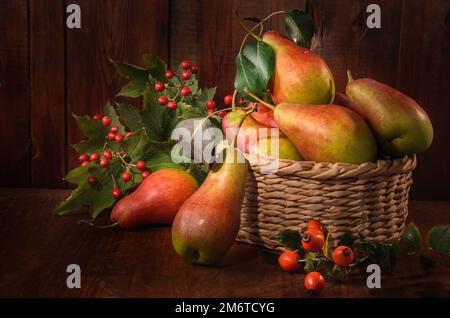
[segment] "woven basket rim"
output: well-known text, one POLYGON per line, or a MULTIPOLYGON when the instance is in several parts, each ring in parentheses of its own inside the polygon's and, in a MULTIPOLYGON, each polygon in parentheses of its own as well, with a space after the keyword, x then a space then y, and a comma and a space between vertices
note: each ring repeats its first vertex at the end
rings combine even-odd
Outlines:
POLYGON ((314 180, 345 179, 352 178, 363 179, 407 173, 414 170, 417 164, 417 159, 415 154, 409 155, 405 155, 404 157, 392 160, 378 160, 375 162, 366 162, 361 164, 341 163, 343 162, 332 163, 309 161, 295 161, 286 159, 282 159, 263 157, 258 157, 253 155, 245 154, 246 159, 249 161, 250 168, 262 174, 268 174, 280 176, 285 176, 294 175, 298 177, 314 179, 314 180), (279 165, 277 169, 269 169, 274 163, 279 165))

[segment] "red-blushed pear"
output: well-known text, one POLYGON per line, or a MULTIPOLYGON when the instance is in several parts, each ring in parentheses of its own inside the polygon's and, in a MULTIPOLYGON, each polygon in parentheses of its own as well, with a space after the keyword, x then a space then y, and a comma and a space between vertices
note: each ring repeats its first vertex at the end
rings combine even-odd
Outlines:
POLYGON ((274 110, 275 119, 281 129, 302 155, 304 159, 310 161, 335 163, 340 162, 358 164, 375 160, 377 156, 377 146, 376 141, 369 127, 361 116, 349 109, 344 107, 331 104, 321 105, 305 105, 289 103, 280 103, 274 110))
POLYGON ((269 157, 281 159, 287 159, 297 161, 302 161, 303 159, 302 155, 298 151, 294 144, 285 136, 276 137, 272 136, 273 137, 264 138, 257 140, 259 141, 254 142, 249 145, 249 154, 256 156, 269 157), (278 145, 278 153, 273 147, 276 142, 278 145))
POLYGON ((350 105, 351 103, 349 99, 345 94, 338 92, 335 93, 335 97, 333 103, 333 104, 346 107, 350 107, 352 105, 350 105))
POLYGON ((239 150, 245 153, 248 153, 249 145, 256 140, 260 138, 269 137, 271 134, 270 127, 265 126, 254 119, 250 116, 247 116, 242 123, 239 130, 238 129, 242 119, 246 116, 246 112, 242 109, 237 109, 230 112, 223 118, 222 123, 222 128, 226 135, 228 142, 231 143, 237 132, 238 135, 236 145, 239 150), (263 129, 264 131, 259 130, 263 129))
MULTIPOLYGON (((252 118, 254 119, 261 124, 268 127, 274 128, 278 128, 278 125, 274 119, 273 110, 262 104, 258 104, 257 109, 255 112, 251 113, 252 118)), ((249 105, 250 107, 254 105, 252 101, 249 105)))
POLYGON ((275 68, 273 78, 273 101, 277 104, 285 102, 303 104, 327 104, 333 101, 335 90, 334 80, 331 72, 325 61, 315 54, 307 49, 299 46, 274 31, 269 31, 263 34, 262 40, 266 43, 271 46, 275 54, 275 68))
POLYGON ((366 119, 371 126, 377 138, 383 152, 394 157, 400 157, 410 154, 423 152, 431 145, 433 138, 433 128, 429 117, 422 107, 412 99, 399 91, 389 86, 368 78, 353 80, 349 72, 349 82, 346 88, 346 93, 351 102, 350 107, 366 119))
POLYGON ((171 224, 173 221, 177 212, 181 206, 198 188, 198 183, 190 174, 182 170, 170 169, 163 169, 150 174, 138 187, 134 192, 126 196, 116 203, 111 214, 111 220, 118 223, 121 228, 131 229, 151 224, 171 224))
POLYGON ((244 197, 248 168, 248 164, 243 157, 241 152, 232 147, 227 146, 224 151, 224 159, 222 163, 215 163, 200 188, 182 205, 175 218, 172 228, 172 241, 175 251, 181 256, 190 262, 207 265, 216 263, 228 250, 234 242, 240 226, 240 212, 244 197))

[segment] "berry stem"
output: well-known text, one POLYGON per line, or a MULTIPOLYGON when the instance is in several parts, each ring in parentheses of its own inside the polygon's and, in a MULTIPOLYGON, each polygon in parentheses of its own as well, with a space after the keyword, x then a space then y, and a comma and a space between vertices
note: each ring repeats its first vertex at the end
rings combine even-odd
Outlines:
POLYGON ((116 179, 114 175, 112 174, 114 173, 110 173, 110 175, 114 185, 114 188, 118 188, 117 180, 116 179))
POLYGON ((111 224, 107 225, 96 225, 94 220, 92 219, 88 219, 86 220, 80 220, 79 219, 78 224, 85 224, 95 228, 96 229, 110 229, 115 228, 119 226, 118 222, 115 222, 111 224))

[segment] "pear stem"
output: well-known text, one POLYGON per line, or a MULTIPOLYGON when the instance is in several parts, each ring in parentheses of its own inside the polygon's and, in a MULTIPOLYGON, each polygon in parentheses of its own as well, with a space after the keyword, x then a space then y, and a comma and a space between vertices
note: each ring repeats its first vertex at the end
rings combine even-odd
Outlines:
POLYGON ((235 104, 236 104, 237 91, 235 88, 232 98, 232 110, 234 110, 236 106, 235 104))
MULTIPOLYGON (((259 27, 261 27, 262 28, 264 23, 271 18, 276 15, 285 13, 285 11, 278 11, 270 14, 264 18, 258 23, 253 27, 250 30, 251 32, 247 32, 241 44, 239 51, 241 53, 243 49, 243 47, 249 35, 251 35, 253 31, 254 31, 259 27)), ((241 19, 237 10, 235 12, 239 19, 241 25, 242 27, 241 19)), ((260 36, 259 35, 259 40, 262 40, 260 36)), ((248 30, 248 29, 244 27, 244 29, 248 30)), ((260 34, 262 33, 261 31, 260 34)))
POLYGON ((241 26, 244 30, 258 41, 262 41, 262 38, 257 35, 253 33, 253 31, 248 28, 244 23, 239 14, 237 10, 236 9, 235 13, 238 18, 238 21, 241 26))
POLYGON ((347 70, 348 83, 349 83, 353 82, 353 78, 350 70, 347 70))
POLYGON ((258 102, 269 108, 273 110, 275 110, 275 106, 271 104, 264 101, 255 95, 251 92, 247 90, 246 93, 258 102))

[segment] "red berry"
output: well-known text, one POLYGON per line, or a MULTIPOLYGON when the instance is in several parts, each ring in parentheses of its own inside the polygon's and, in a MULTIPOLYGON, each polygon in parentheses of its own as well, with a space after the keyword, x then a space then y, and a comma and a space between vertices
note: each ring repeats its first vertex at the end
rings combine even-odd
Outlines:
POLYGON ((173 109, 172 110, 177 108, 177 103, 175 101, 171 101, 167 103, 169 104, 167 105, 169 109, 173 109))
POLYGON ((145 179, 150 175, 150 172, 148 171, 143 171, 141 174, 142 178, 145 179))
POLYGON ((128 182, 126 181, 130 181, 132 177, 131 173, 127 171, 128 172, 124 172, 121 177, 123 181, 128 182))
POLYGON ((224 98, 224 103, 226 106, 230 106, 232 105, 232 101, 233 99, 232 95, 226 95, 224 98))
POLYGON ((197 65, 192 65, 190 69, 191 73, 196 74, 199 70, 199 66, 197 65))
POLYGON ((95 114, 93 117, 94 120, 98 120, 102 119, 103 115, 101 114, 95 114))
POLYGON ((165 77, 168 79, 171 79, 174 75, 174 74, 171 70, 167 70, 165 73, 165 77))
POLYGON ((107 116, 103 116, 102 120, 102 124, 105 126, 109 126, 111 124, 112 120, 111 118, 107 116))
POLYGON ((183 96, 189 96, 191 93, 191 91, 189 87, 183 87, 180 92, 183 96))
POLYGON ((109 165, 109 159, 104 158, 100 160, 99 165, 104 168, 108 167, 109 165))
POLYGON ((99 160, 99 155, 96 153, 92 153, 89 158, 90 161, 95 161, 99 160))
POLYGON ((110 130, 112 133, 117 133, 119 130, 119 126, 115 125, 113 125, 110 130))
POLYGON ((301 269, 301 265, 302 264, 298 263, 300 256, 297 252, 293 251, 285 251, 279 256, 278 261, 278 262, 280 266, 284 271, 291 272, 295 272, 301 269))
POLYGON ((218 113, 218 115, 222 118, 226 116, 227 112, 224 110, 220 110, 218 113))
POLYGON ((92 176, 91 175, 88 179, 88 183, 91 185, 93 185, 97 184, 98 181, 96 177, 92 176))
POLYGON ((333 260, 336 265, 344 267, 349 265, 353 262, 354 256, 352 249, 350 247, 342 245, 343 246, 338 246, 333 252, 332 254, 333 260))
POLYGON ((81 163, 81 167, 83 167, 91 162, 87 161, 85 161, 81 163))
POLYGON ((107 138, 109 141, 113 141, 115 140, 115 136, 117 135, 113 134, 115 133, 109 132, 107 136, 107 138))
POLYGON ((326 285, 324 277, 318 272, 310 272, 310 273, 306 275, 304 283, 305 285, 306 290, 312 293, 316 293, 321 291, 325 286, 326 285))
POLYGON ((307 251, 312 252, 314 253, 319 251, 323 247, 325 239, 324 238, 324 234, 323 232, 319 230, 311 229, 312 230, 307 230, 303 233, 302 238, 302 247, 307 251))
POLYGON ((190 67, 190 62, 187 60, 183 60, 185 61, 182 61, 180 65, 181 67, 181 68, 185 69, 189 69, 190 67))
POLYGON ((124 139, 124 136, 121 134, 116 134, 115 137, 115 141, 119 143, 124 139))
POLYGON ((126 132, 126 135, 124 136, 128 137, 134 134, 134 132, 126 132))
POLYGON ((159 104, 164 105, 166 105, 168 102, 169 101, 167 97, 165 96, 160 96, 158 100, 159 104))
POLYGON ((88 161, 89 160, 89 156, 85 153, 84 153, 80 155, 78 159, 79 159, 80 162, 88 161))
POLYGON ((138 161, 136 164, 136 168, 142 171, 143 170, 146 168, 146 165, 144 161, 138 161))
POLYGON ((114 188, 112 191, 112 196, 115 198, 119 198, 121 195, 122 194, 120 189, 118 188, 114 188))
POLYGON ((307 226, 306 226, 308 230, 310 229, 314 229, 319 230, 323 232, 325 231, 325 230, 322 224, 319 222, 313 219, 312 219, 308 221, 307 226))
POLYGON ((214 110, 216 106, 216 103, 212 100, 208 100, 206 104, 208 109, 210 109, 214 110))
POLYGON ((160 82, 156 82, 158 83, 155 83, 154 87, 156 91, 160 92, 164 90, 165 88, 165 87, 164 83, 160 82))
POLYGON ((104 151, 103 156, 105 158, 109 160, 110 159, 112 159, 112 153, 109 151, 104 151))
POLYGON ((191 72, 187 70, 186 70, 181 73, 181 77, 185 80, 186 80, 190 79, 191 75, 191 72))

